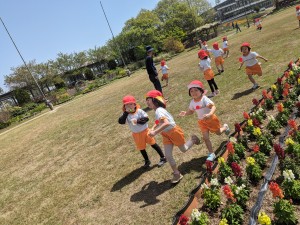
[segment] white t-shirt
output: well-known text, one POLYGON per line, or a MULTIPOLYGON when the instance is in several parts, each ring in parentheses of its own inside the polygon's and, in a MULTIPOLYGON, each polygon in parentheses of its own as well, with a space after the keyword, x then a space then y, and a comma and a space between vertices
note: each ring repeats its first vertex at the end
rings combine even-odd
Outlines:
POLYGON ((211 69, 211 60, 210 58, 206 58, 208 59, 200 60, 199 65, 200 70, 205 71, 208 69, 211 69))
POLYGON ((209 52, 213 52, 212 53, 214 56, 216 58, 223 55, 224 53, 225 52, 221 49, 217 50, 213 49, 208 49, 209 52))
POLYGON ((148 128, 148 123, 142 124, 136 124, 131 120, 137 120, 143 117, 148 117, 148 114, 144 111, 142 109, 138 109, 135 113, 129 113, 127 117, 126 122, 128 125, 130 130, 134 133, 138 133, 148 128))
POLYGON ((190 102, 189 109, 193 111, 196 111, 199 121, 203 119, 203 115, 210 113, 211 109, 206 106, 210 105, 214 105, 214 104, 207 96, 203 96, 200 101, 197 102, 196 103, 194 99, 190 102))
POLYGON ((296 14, 297 17, 300 16, 300 10, 298 10, 297 9, 296 14))
POLYGON ((202 45, 202 50, 203 50, 207 51, 208 47, 208 45, 202 45))
POLYGON ((249 67, 254 65, 258 63, 258 60, 256 58, 258 55, 258 53, 254 52, 248 52, 250 53, 246 56, 242 56, 243 62, 244 62, 246 67, 249 67))
POLYGON ((163 65, 165 66, 161 66, 162 75, 163 74, 168 74, 168 71, 167 70, 169 69, 167 65, 163 65))
POLYGON ((162 131, 166 132, 170 130, 174 127, 176 126, 176 124, 172 115, 165 109, 161 107, 160 107, 156 109, 155 114, 155 119, 156 119, 155 123, 158 125, 162 124, 161 119, 167 119, 169 121, 170 125, 162 131))
POLYGON ((228 48, 228 41, 223 41, 223 49, 226 48, 228 48))

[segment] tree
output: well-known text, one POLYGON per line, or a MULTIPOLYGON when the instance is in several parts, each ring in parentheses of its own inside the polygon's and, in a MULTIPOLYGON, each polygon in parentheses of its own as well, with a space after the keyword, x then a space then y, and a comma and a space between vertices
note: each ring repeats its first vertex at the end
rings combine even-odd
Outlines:
POLYGON ((30 96, 27 91, 26 91, 22 89, 15 89, 14 92, 14 94, 16 98, 19 105, 23 105, 23 104, 31 102, 30 96))

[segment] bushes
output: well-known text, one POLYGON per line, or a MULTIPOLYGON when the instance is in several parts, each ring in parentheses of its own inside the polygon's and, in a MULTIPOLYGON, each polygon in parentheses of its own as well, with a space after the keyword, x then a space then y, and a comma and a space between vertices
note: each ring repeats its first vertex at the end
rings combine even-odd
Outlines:
POLYGON ((184 45, 179 41, 171 37, 170 37, 166 39, 165 38, 164 45, 164 49, 169 52, 172 52, 179 53, 183 51, 184 51, 184 45))

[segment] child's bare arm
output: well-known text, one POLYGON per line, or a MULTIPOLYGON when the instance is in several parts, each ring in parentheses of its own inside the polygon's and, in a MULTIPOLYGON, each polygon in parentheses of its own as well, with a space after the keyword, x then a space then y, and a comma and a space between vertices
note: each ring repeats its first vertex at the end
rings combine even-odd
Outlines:
POLYGON ((153 137, 157 134, 164 130, 164 129, 170 125, 169 121, 167 119, 163 119, 163 123, 150 131, 149 134, 152 138, 153 137))
POLYGON ((240 70, 244 63, 243 61, 240 65, 240 67, 238 69, 240 70))
POLYGON ((188 111, 181 111, 179 115, 179 116, 183 117, 186 116, 191 115, 195 112, 192 110, 188 109, 188 111))
POLYGON ((262 59, 266 62, 269 60, 259 55, 255 57, 258 58, 262 59))
POLYGON ((205 107, 207 107, 211 109, 211 111, 207 114, 203 115, 204 118, 209 118, 214 114, 216 110, 216 106, 214 104, 210 104, 205 107))

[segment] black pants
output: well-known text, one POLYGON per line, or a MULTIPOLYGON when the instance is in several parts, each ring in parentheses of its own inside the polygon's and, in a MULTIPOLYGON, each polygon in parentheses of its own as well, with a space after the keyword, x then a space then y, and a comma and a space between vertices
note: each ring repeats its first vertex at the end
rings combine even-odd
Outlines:
POLYGON ((210 80, 208 80, 209 87, 210 85, 211 92, 214 92, 214 90, 218 90, 218 87, 214 80, 214 78, 210 80))
POLYGON ((153 84, 155 89, 161 92, 162 93, 163 93, 162 90, 161 84, 159 80, 160 79, 151 78, 150 80, 153 84))

